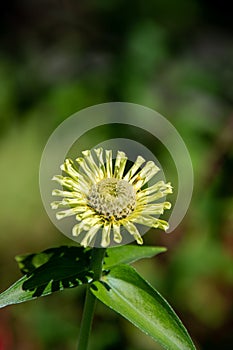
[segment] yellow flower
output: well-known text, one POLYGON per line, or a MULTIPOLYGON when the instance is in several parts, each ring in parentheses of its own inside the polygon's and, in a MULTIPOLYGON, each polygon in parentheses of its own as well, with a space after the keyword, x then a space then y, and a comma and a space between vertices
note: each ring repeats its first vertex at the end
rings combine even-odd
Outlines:
POLYGON ((66 159, 60 169, 69 176, 56 175, 52 178, 62 186, 63 190, 55 189, 52 193, 53 195, 63 197, 61 201, 55 201, 51 203, 52 209, 65 208, 65 210, 59 211, 55 214, 58 220, 70 216, 75 215, 78 222, 72 229, 72 235, 77 236, 85 230, 85 235, 81 242, 84 247, 88 246, 96 237, 99 230, 101 229, 101 246, 106 247, 110 245, 112 237, 114 242, 121 243, 122 239, 121 227, 124 227, 134 238, 138 244, 142 244, 143 240, 135 224, 141 224, 146 226, 155 228, 168 229, 168 223, 153 216, 163 214, 164 209, 170 209, 171 205, 168 201, 154 203, 172 192, 171 184, 160 181, 149 187, 142 189, 143 187, 159 170, 153 161, 147 161, 143 168, 142 165, 146 161, 140 155, 127 173, 125 169, 128 158, 124 152, 118 150, 115 162, 113 162, 111 150, 104 150, 100 148, 94 150, 96 161, 90 150, 82 151, 83 156, 76 159, 77 165, 70 159, 66 159))

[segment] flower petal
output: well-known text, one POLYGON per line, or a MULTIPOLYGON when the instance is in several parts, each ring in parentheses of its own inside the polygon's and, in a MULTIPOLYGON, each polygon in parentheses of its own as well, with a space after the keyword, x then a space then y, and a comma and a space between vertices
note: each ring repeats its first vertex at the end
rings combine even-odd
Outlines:
POLYGON ((98 224, 102 225, 101 219, 98 217, 90 217, 81 221, 73 227, 72 233, 74 236, 78 236, 83 230, 85 231, 89 231, 91 227, 92 227, 98 224))
POLYGON ((126 181, 129 181, 136 172, 145 161, 144 157, 138 156, 134 164, 133 165, 124 177, 123 179, 126 181))
POLYGON ((123 225, 131 235, 133 235, 138 244, 143 244, 143 241, 141 236, 138 230, 134 224, 132 222, 124 220, 123 225))
POLYGON ((160 220, 162 219, 155 218, 149 215, 143 215, 139 216, 136 216, 130 220, 136 223, 144 225, 149 227, 158 228, 162 229, 166 231, 169 227, 169 224, 164 220, 160 220))
POLYGON ((102 236, 101 245, 102 247, 106 247, 109 246, 110 242, 111 225, 111 223, 107 224, 106 223, 103 227, 102 232, 102 236))
POLYGON ((126 163, 128 158, 127 158, 125 153, 121 151, 118 151, 117 154, 115 162, 114 173, 114 177, 117 179, 122 179, 122 178, 125 168, 126 163))
POLYGON ((86 201, 78 199, 75 199, 65 198, 61 201, 55 201, 51 203, 51 208, 53 209, 64 208, 68 206, 68 207, 76 205, 74 206, 76 207, 82 207, 85 211, 86 201))
POLYGON ((90 150, 85 150, 87 151, 83 151, 82 153, 85 157, 86 161, 87 161, 89 166, 95 175, 95 177, 99 180, 103 178, 104 174, 102 170, 97 166, 93 158, 90 150))
POLYGON ((81 174, 81 173, 76 171, 74 163, 71 159, 65 159, 65 161, 60 167, 61 170, 67 173, 70 177, 74 179, 74 181, 78 183, 82 187, 88 187, 90 182, 88 178, 85 174, 81 174))
POLYGON ((69 177, 65 177, 61 175, 57 175, 53 177, 52 180, 56 181, 62 186, 72 191, 76 190, 75 191, 87 194, 89 191, 89 186, 84 182, 83 182, 81 178, 77 181, 69 177))
POLYGON ((81 167, 85 173, 88 177, 90 181, 94 184, 96 182, 95 180, 95 176, 94 172, 90 169, 86 162, 84 158, 80 157, 79 156, 76 160, 76 161, 81 167))
POLYGON ((122 237, 120 231, 120 225, 117 223, 113 223, 113 233, 114 237, 113 237, 115 242, 118 243, 120 243, 122 241, 122 237))
POLYGON ((96 225, 92 227, 91 228, 85 235, 85 236, 81 242, 80 244, 85 247, 89 246, 94 237, 102 225, 100 224, 98 225, 96 225))
POLYGON ((52 195, 55 196, 71 198, 81 198, 83 197, 79 192, 75 191, 65 191, 57 189, 55 189, 52 191, 52 195))
POLYGON ((153 202, 166 196, 166 195, 172 193, 169 191, 159 191, 149 196, 143 196, 142 198, 138 199, 138 201, 140 204, 145 203, 143 204, 153 202))
POLYGON ((56 214, 56 218, 59 220, 69 216, 76 215, 76 214, 84 211, 85 209, 85 207, 81 206, 79 207, 77 207, 69 209, 62 211, 57 212, 56 214))
POLYGON ((78 186, 76 180, 75 182, 72 178, 68 177, 65 177, 61 175, 56 175, 54 176, 53 176, 52 180, 57 182, 62 186, 67 188, 68 189, 72 190, 74 189, 79 190, 78 186))
POLYGON ((159 228, 165 231, 169 228, 169 226, 168 222, 164 220, 158 219, 156 224, 153 225, 154 228, 159 228))
POLYGON ((78 176, 79 178, 79 173, 75 170, 74 165, 74 164, 73 160, 72 160, 68 158, 67 159, 66 158, 64 162, 60 167, 60 169, 65 172, 70 176, 76 180, 77 180, 78 176))
POLYGON ((147 188, 139 192, 138 195, 139 198, 143 196, 146 196, 155 192, 162 191, 160 192, 165 192, 165 194, 169 194, 172 193, 172 187, 170 182, 166 183, 164 181, 160 181, 154 184, 154 185, 147 188))
POLYGON ((138 190, 146 183, 160 170, 155 164, 153 161, 148 161, 150 162, 147 162, 143 169, 132 178, 129 182, 130 183, 134 185, 135 190, 138 190))
POLYGON ((139 215, 134 217, 130 220, 133 222, 144 225, 144 226, 153 227, 154 223, 158 222, 157 221, 157 218, 155 218, 149 215, 140 215, 139 217, 139 215))
POLYGON ((106 175, 106 171, 104 162, 103 157, 103 148, 97 148, 99 149, 94 149, 94 150, 99 161, 98 167, 101 169, 105 177, 106 175))
POLYGON ((79 215, 80 214, 76 215, 76 219, 80 221, 90 217, 94 218, 97 217, 100 219, 100 216, 96 214, 96 212, 92 209, 89 208, 88 210, 85 209, 84 213, 79 215))
MULTIPOLYGON (((83 231, 86 224, 85 225, 85 221, 81 221, 81 222, 75 225, 72 229, 72 234, 73 236, 77 236, 83 231)), ((88 229, 86 226, 87 230, 88 230, 88 229)))
POLYGON ((107 150, 105 151, 106 163, 106 173, 108 178, 111 178, 112 176, 112 152, 111 150, 107 150))
POLYGON ((145 205, 143 206, 141 211, 142 215, 146 214, 157 215, 163 214, 164 210, 166 209, 170 209, 171 207, 171 203, 169 202, 162 202, 160 203, 156 203, 145 205))

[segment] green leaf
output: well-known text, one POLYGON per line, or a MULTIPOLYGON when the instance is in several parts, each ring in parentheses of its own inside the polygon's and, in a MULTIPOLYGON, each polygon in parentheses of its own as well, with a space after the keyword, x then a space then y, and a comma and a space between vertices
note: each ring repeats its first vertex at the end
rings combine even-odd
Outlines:
POLYGON ((120 265, 111 269, 109 273, 102 277, 102 281, 95 281, 92 285, 92 293, 102 302, 123 316, 147 334, 156 340, 167 349, 174 350, 194 350, 195 348, 187 331, 173 310, 162 296, 131 267, 127 265, 120 265))
POLYGON ((26 275, 11 286, 0 295, 0 308, 11 304, 15 304, 35 299, 36 297, 48 295, 56 291, 75 287, 85 283, 90 283, 92 280, 93 273, 90 266, 91 256, 91 249, 86 249, 82 247, 71 246, 73 247, 62 246, 57 248, 51 248, 37 254, 29 254, 15 257, 22 272, 26 275))
POLYGON ((130 245, 126 245, 124 246, 109 248, 108 247, 107 252, 106 256, 104 260, 104 267, 105 269, 109 269, 111 267, 121 264, 128 264, 143 258, 149 258, 166 251, 166 247, 141 246, 131 245, 130 245))
POLYGON ((91 258, 91 250, 83 247, 79 247, 71 246, 73 247, 61 246, 62 247, 48 249, 41 253, 37 254, 31 254, 19 257, 16 258, 19 263, 22 272, 26 273, 27 277, 28 277, 23 284, 22 289, 31 291, 34 290, 33 296, 38 296, 42 295, 47 286, 51 283, 51 290, 52 292, 67 288, 71 288, 91 281, 93 275, 90 264, 91 258))
POLYGON ((48 295, 56 291, 75 287, 85 283, 90 283, 92 280, 93 273, 90 266, 91 256, 91 250, 80 247, 71 246, 73 247, 62 246, 57 248, 51 248, 37 254, 29 254, 15 257, 22 272, 26 275, 11 286, 0 295, 0 308, 11 304, 15 304, 35 299, 36 297, 48 295))
MULTIPOLYGON (((27 278, 28 277, 24 276, 2 293, 0 295, 0 308, 2 308, 8 305, 15 304, 23 302, 32 300, 36 298, 33 291, 32 292, 23 290, 23 285, 27 278)), ((41 296, 44 296, 52 293, 50 284, 48 285, 43 292, 41 296)))

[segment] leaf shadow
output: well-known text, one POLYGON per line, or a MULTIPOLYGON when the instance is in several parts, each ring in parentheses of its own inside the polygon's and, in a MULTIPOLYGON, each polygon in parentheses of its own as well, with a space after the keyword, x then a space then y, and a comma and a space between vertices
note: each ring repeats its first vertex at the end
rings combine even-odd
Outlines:
POLYGON ((90 266, 91 256, 91 250, 88 248, 72 246, 62 246, 60 247, 48 249, 38 254, 29 254, 16 257, 16 260, 22 273, 26 275, 27 279, 23 284, 22 288, 26 291, 34 291, 33 297, 39 297, 44 293, 45 289, 51 292, 53 292, 67 288, 72 288, 84 284, 92 282, 93 273, 90 266))

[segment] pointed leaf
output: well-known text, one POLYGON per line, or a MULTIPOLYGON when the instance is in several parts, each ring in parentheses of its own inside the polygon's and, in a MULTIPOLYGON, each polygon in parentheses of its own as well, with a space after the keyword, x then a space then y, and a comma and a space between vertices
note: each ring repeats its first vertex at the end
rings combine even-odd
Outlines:
POLYGON ((109 248, 107 249, 106 256, 104 260, 104 267, 105 269, 109 269, 111 267, 121 264, 128 264, 143 258, 149 258, 166 251, 165 247, 143 246, 130 245, 126 245, 124 246, 109 248))
MULTIPOLYGON (((2 293, 0 295, 0 308, 2 308, 8 305, 15 304, 23 302, 32 300, 36 298, 34 295, 34 291, 26 291, 22 289, 23 283, 28 279, 26 278, 28 277, 24 276, 2 293)), ((52 293, 50 284, 45 289, 41 295, 42 296, 44 296, 52 293)))
POLYGON ((0 295, 0 307, 3 307, 7 305, 14 304, 34 299, 36 297, 47 295, 53 292, 67 288, 72 288, 92 281, 93 272, 92 272, 90 263, 91 259, 91 250, 80 247, 72 247, 60 246, 62 247, 48 249, 41 253, 35 254, 29 254, 16 257, 16 259, 22 272, 26 275, 15 283, 0 295))
POLYGON ((93 283, 91 291, 99 300, 123 316, 147 334, 156 340, 167 349, 172 350, 194 350, 195 348, 185 328, 173 310, 162 296, 131 267, 127 265, 120 265, 111 269, 110 273, 102 277, 102 281, 97 281, 93 283))
POLYGON ((42 295, 47 286, 51 283, 51 290, 52 292, 67 288, 71 288, 91 281, 93 273, 92 273, 90 264, 91 256, 91 250, 80 247, 75 247, 60 246, 62 247, 48 249, 41 253, 37 254, 31 254, 21 257, 17 257, 21 269, 29 277, 23 282, 22 289, 30 291, 34 290, 33 296, 38 296, 42 295))

